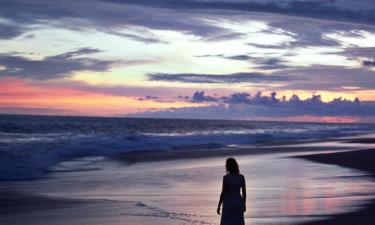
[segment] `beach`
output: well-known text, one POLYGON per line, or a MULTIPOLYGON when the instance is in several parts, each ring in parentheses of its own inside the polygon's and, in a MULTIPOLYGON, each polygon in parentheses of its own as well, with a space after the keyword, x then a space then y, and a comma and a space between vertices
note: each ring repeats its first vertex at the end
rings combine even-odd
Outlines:
MULTIPOLYGON (((375 154, 375 149, 365 149, 367 150, 362 150, 329 154, 319 154, 303 156, 300 157, 317 162, 321 163, 334 164, 346 167, 351 168, 367 171, 373 180, 375 176, 375 166, 374 162, 375 154)), ((318 225, 338 224, 343 225, 354 225, 358 224, 367 225, 371 225, 375 223, 375 203, 373 198, 372 200, 364 204, 362 209, 354 212, 341 215, 333 215, 330 219, 319 221, 315 221, 312 223, 303 223, 307 225, 313 224, 318 225)), ((370 143, 374 143, 374 139, 364 139, 360 140, 355 141, 357 142, 370 143)))
POLYGON ((89 157, 75 158, 55 165, 46 178, 26 181, 13 181, 1 182, 0 202, 0 223, 9 225, 44 224, 60 225, 67 224, 102 224, 106 225, 135 224, 173 225, 178 224, 219 224, 219 217, 215 212, 224 172, 224 162, 227 156, 234 156, 240 164, 241 172, 247 177, 248 204, 245 216, 246 224, 359 224, 373 224, 374 218, 372 213, 375 188, 373 180, 373 166, 370 160, 374 158, 374 152, 367 148, 372 145, 371 138, 344 138, 346 139, 262 145, 238 149, 212 149, 196 151, 170 151, 155 153, 130 153, 107 157, 89 157), (359 164, 352 158, 361 160, 359 164))
POLYGON ((32 0, 0 0, 0 225, 221 225, 351 225, 375 225, 375 0, 150 0, 95 0, 67 1, 32 0))

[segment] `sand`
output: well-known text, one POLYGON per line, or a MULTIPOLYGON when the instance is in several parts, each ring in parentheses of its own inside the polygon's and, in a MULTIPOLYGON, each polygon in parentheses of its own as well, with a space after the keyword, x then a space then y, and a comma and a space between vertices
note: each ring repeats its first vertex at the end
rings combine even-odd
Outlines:
POLYGON ((374 189, 356 186, 356 182, 371 185, 374 177, 374 150, 359 150, 372 143, 372 140, 362 138, 339 142, 280 143, 266 146, 252 146, 240 149, 223 149, 192 151, 172 151, 161 153, 131 153, 109 159, 97 160, 96 166, 98 170, 88 170, 84 168, 80 171, 62 172, 58 168, 45 179, 35 181, 15 182, 3 182, 0 186, 0 224, 13 225, 37 225, 41 224, 56 225, 100 225, 137 225, 218 224, 219 218, 215 213, 224 161, 227 156, 235 156, 239 161, 243 172, 247 175, 249 204, 246 219, 247 224, 257 225, 322 224, 338 225, 355 224, 361 225, 374 224, 374 202, 369 202, 371 196, 351 196, 349 187, 352 186, 365 194, 374 189), (368 172, 355 172, 341 167, 352 168, 368 172), (339 177, 351 173, 355 179, 339 177), (360 202, 361 208, 356 207, 352 202, 360 202), (311 223, 306 223, 307 220, 315 220, 311 223), (319 163, 310 162, 304 159, 312 160, 319 163))
MULTIPOLYGON (((375 180, 375 149, 368 149, 366 150, 360 150, 356 151, 344 152, 325 154, 316 154, 312 155, 300 156, 298 157, 321 163, 333 164, 338 165, 345 167, 357 169, 362 170, 368 172, 371 177, 375 180)), ((375 195, 372 201, 364 205, 363 209, 355 212, 345 214, 337 215, 333 215, 332 218, 326 220, 311 222, 313 223, 303 223, 306 225, 360 225, 375 225, 375 195)), ((357 143, 363 142, 364 143, 374 143, 375 140, 365 139, 363 140, 357 140, 357 143)))

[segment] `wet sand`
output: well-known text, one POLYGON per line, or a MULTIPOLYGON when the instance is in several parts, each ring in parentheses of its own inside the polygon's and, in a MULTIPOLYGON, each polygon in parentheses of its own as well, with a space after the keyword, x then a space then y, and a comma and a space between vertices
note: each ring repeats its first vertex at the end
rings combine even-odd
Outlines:
MULTIPOLYGON (((371 177, 375 180, 375 149, 369 149, 365 150, 360 150, 347 152, 343 152, 323 154, 318 154, 302 156, 298 156, 298 157, 321 163, 333 164, 349 168, 357 169, 362 170, 368 172, 371 177)), ((362 209, 358 211, 350 213, 336 215, 329 219, 320 221, 316 221, 307 223, 303 223, 303 225, 375 225, 375 195, 374 199, 370 202, 364 205, 362 209)), ((363 139, 361 140, 356 140, 355 143, 374 143, 374 139, 363 139)))
POLYGON ((62 208, 71 207, 71 206, 84 203, 84 201, 64 199, 54 198, 23 193, 12 190, 0 190, 0 217, 6 215, 15 214, 30 213, 41 210, 45 210, 53 208, 57 209, 62 208))
MULTIPOLYGON (((207 212, 201 209, 196 212, 182 213, 177 210, 187 200, 198 194, 193 192, 184 198, 175 199, 176 194, 184 190, 188 192, 194 190, 188 185, 192 178, 196 179, 196 173, 205 173, 200 168, 201 164, 220 164, 219 168, 211 167, 215 174, 213 178, 219 178, 222 171, 221 164, 226 156, 234 156, 244 163, 243 168, 250 175, 254 175, 255 169, 264 172, 272 173, 277 172, 278 164, 274 166, 275 171, 267 170, 262 163, 269 162, 281 162, 275 154, 284 157, 299 155, 298 157, 311 160, 320 163, 333 164, 368 171, 374 178, 374 166, 371 161, 375 156, 375 150, 362 150, 325 154, 329 152, 344 151, 359 149, 346 143, 338 147, 331 143, 322 144, 317 142, 310 146, 277 145, 269 146, 256 146, 240 149, 232 149, 185 151, 173 151, 161 153, 131 153, 116 157, 114 161, 131 165, 128 169, 120 166, 107 171, 105 170, 73 172, 58 172, 52 173, 53 176, 47 179, 29 183, 13 183, 9 185, 0 185, 0 224, 15 225, 35 225, 39 224, 60 225, 84 225, 88 224, 115 225, 130 225, 135 224, 146 225, 209 224, 217 224, 218 218, 214 213, 217 198, 218 186, 213 179, 214 184, 205 188, 212 188, 212 202, 206 203, 207 212), (138 187, 136 183, 130 185, 128 190, 124 185, 130 182, 122 183, 136 171, 155 173, 154 180, 147 180, 151 177, 140 178, 138 182, 151 182, 150 185, 162 185, 164 192, 154 194, 150 197, 146 196, 151 193, 148 186, 138 187), (136 194, 133 198, 122 199, 116 196, 125 196, 131 190, 140 196, 145 196, 150 199, 170 196, 175 205, 169 205, 169 200, 163 200, 165 205, 150 205, 148 200, 138 201, 136 194), (106 184, 116 178, 121 183, 112 183, 105 195, 97 195, 97 186, 92 189, 88 188, 94 180, 99 187, 106 184), (74 181, 78 182, 82 181, 83 193, 90 193, 86 196, 78 195, 69 196, 69 189, 76 190, 74 181), (64 190, 58 195, 50 195, 50 191, 62 184, 68 185, 68 190, 64 190), (160 184, 158 177, 166 173, 170 176, 165 184, 160 184), (171 180, 178 186, 169 190, 163 188, 169 186, 171 180), (260 160, 257 168, 255 158, 263 158, 263 154, 269 161, 260 160), (53 182, 54 176, 61 177, 62 174, 63 179, 59 178, 58 183, 53 182), (153 169, 154 165, 163 165, 163 168, 153 169), (185 172, 180 176, 175 177, 177 172, 185 172), (127 170, 135 165, 133 172, 127 170), (163 159, 169 162, 160 164, 163 159), (325 153, 310 155, 315 152, 325 153), (90 194, 94 193, 95 197, 91 198, 90 194), (174 170, 180 166, 180 170, 174 170), (71 185, 66 181, 72 181, 71 185), (186 170, 190 171, 187 175, 186 170)), ((329 219, 305 224, 329 225, 374 224, 374 218, 375 204, 370 202, 362 209, 354 213, 338 214, 329 219)), ((259 211, 254 209, 251 213, 249 208, 247 220, 250 224, 275 224, 274 220, 281 224, 289 225, 296 223, 287 222, 291 219, 285 216, 285 221, 280 221, 281 217, 268 221, 269 212, 259 211)), ((255 199, 262 195, 269 196, 267 191, 278 187, 274 180, 261 184, 256 188, 255 180, 266 179, 267 175, 260 174, 253 178, 250 187, 255 189, 250 191, 255 199), (269 189, 263 190, 265 185, 271 185, 269 189)), ((284 204, 290 210, 298 210, 299 199, 284 204)), ((297 165, 293 161, 289 161, 293 164, 279 164, 292 173, 297 165)), ((295 197, 293 192, 301 189, 284 189, 286 198, 295 197)), ((275 203, 267 200, 267 205, 259 205, 258 209, 265 209, 275 207, 275 203)), ((199 184, 213 173, 209 173, 193 184, 199 184)), ((304 212, 300 211, 305 217, 310 210, 308 204, 304 212)), ((315 214, 311 218, 325 218, 325 215, 315 214)), ((326 202, 312 196, 311 201, 317 201, 326 202)), ((315 163, 311 163, 310 169, 315 169, 315 163)), ((372 143, 372 141, 365 141, 362 143, 372 143)), ((316 202, 310 206, 318 205, 316 202)))
POLYGON ((133 152, 120 155, 112 158, 117 160, 129 163, 147 162, 154 161, 194 159, 214 157, 235 156, 250 155, 284 153, 296 153, 311 152, 318 151, 316 152, 326 151, 330 152, 335 151, 339 151, 352 150, 354 147, 332 146, 315 146, 303 147, 304 144, 301 146, 285 144, 285 146, 281 145, 271 145, 250 147, 238 148, 205 149, 199 149, 191 151, 181 150, 177 150, 161 152, 133 152))

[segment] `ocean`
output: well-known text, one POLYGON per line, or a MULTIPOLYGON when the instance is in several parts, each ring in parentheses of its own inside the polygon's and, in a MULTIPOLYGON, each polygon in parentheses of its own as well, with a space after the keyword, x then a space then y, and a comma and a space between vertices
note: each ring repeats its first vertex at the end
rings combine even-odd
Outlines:
POLYGON ((89 117, 39 116, 9 115, 0 115, 0 181, 37 179, 47 175, 51 168, 59 163, 76 157, 93 156, 113 156, 123 153, 149 151, 171 151, 175 150, 198 151, 202 149, 215 149, 227 147, 235 148, 248 145, 287 141, 323 139, 375 132, 375 124, 341 124, 282 122, 238 121, 216 120, 191 120, 157 119, 117 118, 89 117))
MULTIPOLYGON (((0 224, 26 224, 32 225, 47 224, 61 225, 72 224, 88 225, 103 224, 121 225, 126 224, 180 225, 184 224, 217 225, 221 217, 216 214, 216 207, 221 188, 222 177, 225 173, 225 160, 228 155, 220 155, 220 151, 229 153, 238 147, 240 151, 266 151, 270 154, 244 154, 235 156, 246 179, 247 189, 247 210, 245 214, 246 223, 256 225, 288 225, 328 218, 333 215, 351 212, 359 209, 374 198, 375 184, 367 172, 334 165, 317 163, 292 156, 307 154, 347 150, 352 145, 346 141, 355 136, 374 136, 375 124, 338 124, 240 121, 150 119, 122 118, 75 117, 2 115, 0 119, 0 197, 2 204, 0 208, 0 224), (146 152, 156 152, 159 157, 150 161, 133 161, 118 155, 135 151, 138 156, 147 156, 146 152), (178 157, 162 160, 174 151, 179 151, 178 157), (203 156, 209 150, 210 157, 203 156), (200 156, 189 158, 193 154, 200 156)), ((371 148, 372 144, 363 144, 357 148, 371 148)))

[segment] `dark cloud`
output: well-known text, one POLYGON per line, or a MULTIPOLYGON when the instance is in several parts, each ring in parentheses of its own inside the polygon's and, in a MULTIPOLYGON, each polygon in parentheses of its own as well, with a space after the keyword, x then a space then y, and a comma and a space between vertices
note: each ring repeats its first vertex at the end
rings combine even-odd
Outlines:
POLYGON ((227 56, 219 55, 220 57, 228 59, 244 61, 250 62, 254 64, 253 68, 267 70, 282 69, 290 67, 286 65, 285 66, 286 61, 280 58, 270 57, 258 57, 247 55, 239 55, 227 56))
POLYGON ((221 56, 224 58, 243 61, 248 61, 252 59, 254 59, 254 58, 248 55, 236 55, 232 56, 221 56))
POLYGON ((167 100, 159 98, 161 97, 155 96, 145 96, 147 97, 136 98, 136 100, 141 101, 150 101, 164 103, 175 103, 175 101, 171 100, 167 100))
POLYGON ((139 113, 134 116, 162 117, 175 118, 193 118, 238 119, 262 117, 270 117, 274 118, 279 117, 281 118, 297 116, 327 116, 350 117, 373 117, 375 110, 375 102, 360 102, 359 99, 352 100, 348 100, 341 98, 337 98, 329 102, 323 102, 320 95, 314 95, 302 101, 297 95, 293 95, 289 100, 284 97, 277 98, 277 93, 273 92, 268 96, 263 96, 259 92, 253 96, 247 93, 237 93, 217 99, 215 104, 210 106, 192 107, 178 108, 149 112, 139 113))
POLYGON ((138 101, 142 101, 153 100, 157 100, 160 98, 156 96, 151 96, 147 95, 149 96, 138 98, 137 99, 138 101))
MULTIPOLYGON (((192 100, 193 99, 199 99, 200 102, 207 101, 221 102, 225 103, 238 104, 242 103, 245 104, 258 104, 263 105, 268 104, 270 105, 283 102, 283 103, 287 102, 285 98, 281 99, 276 98, 277 94, 276 92, 272 92, 269 96, 264 96, 261 92, 257 92, 253 97, 250 93, 243 92, 237 93, 232 94, 228 96, 218 97, 206 96, 204 92, 202 91, 198 91, 193 94, 192 100)), ((320 96, 313 95, 314 98, 319 96, 319 102, 321 102, 320 97, 320 96)), ((295 95, 288 101, 293 101, 293 99, 296 95, 295 95)), ((298 96, 297 95, 298 100, 299 100, 298 96)))
MULTIPOLYGON (((261 33, 279 33, 293 38, 295 40, 278 45, 271 42, 267 45, 254 43, 248 43, 258 48, 279 49, 289 49, 292 55, 294 48, 310 46, 341 46, 338 41, 327 38, 323 35, 330 32, 351 31, 353 28, 374 31, 375 17, 371 10, 375 7, 373 1, 340 4, 339 1, 266 1, 215 1, 183 0, 179 1, 161 0, 150 1, 140 0, 108 1, 90 0, 75 1, 21 0, 2 0, 0 4, 0 38, 11 38, 33 29, 49 27, 56 27, 80 31, 95 30, 128 38, 145 43, 166 43, 159 37, 147 32, 148 28, 152 29, 173 30, 196 35, 206 40, 220 40, 242 37, 243 33, 220 27, 220 18, 230 22, 263 21, 269 25, 261 33), (348 23, 336 21, 350 21, 348 23)), ((265 70, 286 69, 279 74, 275 73, 268 75, 257 73, 244 73, 216 75, 204 74, 153 74, 148 77, 152 80, 160 80, 197 83, 223 83, 289 81, 296 77, 301 78, 297 81, 288 83, 288 88, 305 89, 309 90, 322 88, 335 89, 345 86, 356 86, 366 88, 373 88, 372 83, 367 81, 373 79, 373 75, 369 75, 369 69, 364 67, 362 71, 340 67, 328 69, 313 65, 315 69, 307 68, 289 68, 283 58, 257 58, 251 55, 230 56, 234 60, 248 60, 257 65, 252 68, 265 70)), ((34 77, 39 79, 64 76, 80 70, 92 70, 105 71, 113 61, 97 60, 80 56, 71 56, 79 59, 75 60, 64 58, 60 62, 52 56, 41 60, 33 60, 15 55, 0 54, 0 63, 6 65, 6 70, 0 70, 0 76, 9 75, 23 77, 34 77)), ((368 48, 350 47, 343 51, 335 54, 357 58, 375 59, 374 48, 368 48)), ((352 34, 359 36, 358 32, 352 34)))
POLYGON ((24 32, 26 31, 21 27, 13 25, 6 24, 2 24, 0 21, 0 39, 8 39, 19 36, 20 35, 24 32))
POLYGON ((334 32, 342 30, 348 30, 348 25, 346 28, 340 27, 336 27, 332 25, 326 25, 326 23, 317 21, 313 21, 298 19, 287 18, 276 21, 271 21, 268 26, 280 28, 290 33, 288 35, 294 40, 287 43, 282 43, 279 47, 286 49, 291 49, 300 47, 313 46, 340 46, 340 42, 330 39, 325 38, 324 35, 326 33, 334 32))
POLYGON ((363 66, 375 66, 375 60, 364 60, 362 63, 363 66))
POLYGON ((285 49, 290 47, 289 45, 283 44, 278 45, 272 44, 267 45, 265 44, 249 43, 248 44, 257 48, 266 49, 285 49))
POLYGON ((85 55, 90 55, 101 51, 97 49, 87 48, 83 48, 77 50, 53 56, 47 57, 41 60, 33 60, 20 56, 9 54, 0 54, 0 65, 4 67, 4 69, 0 71, 0 76, 9 76, 34 79, 50 79, 59 78, 72 75, 72 73, 79 71, 105 71, 109 70, 111 65, 118 61, 102 60, 85 57, 85 55))
POLYGON ((358 58, 356 57, 369 58, 374 58, 375 60, 375 47, 349 47, 351 48, 346 48, 343 53, 340 54, 347 56, 348 57, 358 58))
MULTIPOLYGON (((25 0, 3 0, 0 4, 0 18, 8 21, 0 24, 0 38, 13 38, 29 30, 34 25, 47 25, 76 30, 82 30, 93 29, 147 43, 164 43, 157 37, 151 36, 143 31, 139 30, 134 33, 130 33, 125 31, 140 27, 153 29, 172 30, 194 34, 208 40, 221 40, 237 38, 245 34, 221 27, 205 20, 216 21, 218 17, 227 18, 231 20, 245 20, 240 15, 249 14, 246 12, 252 12, 246 20, 262 20, 271 22, 270 26, 282 28, 293 33, 296 40, 293 44, 300 46, 304 44, 315 45, 337 45, 335 41, 322 38, 320 29, 316 29, 315 22, 307 21, 300 23, 301 19, 276 16, 273 14, 290 15, 308 18, 329 19, 336 21, 346 21, 374 25, 375 16, 373 12, 375 5, 369 0, 369 4, 357 3, 352 5, 359 5, 364 7, 354 7, 349 4, 342 4, 329 1, 277 1, 208 1, 186 0, 175 1, 167 0, 155 0, 151 1, 141 0, 97 0, 63 1, 55 2, 44 0, 29 1, 25 0), (258 14, 259 12, 264 14, 271 13, 267 16, 258 14)), ((324 24, 325 28, 333 26, 334 22, 324 24)), ((340 29, 336 23, 331 29, 340 29)), ((268 32, 274 33, 275 29, 271 28, 268 32)))
POLYGON ((243 73, 224 74, 220 75, 216 74, 215 75, 211 74, 173 74, 157 73, 148 75, 149 80, 154 81, 167 81, 174 82, 195 83, 229 83, 227 84, 234 83, 253 83, 272 82, 276 82, 293 80, 290 76, 272 75, 266 75, 262 73, 253 73, 241 72, 243 73))
POLYGON ((275 75, 282 74, 287 74, 292 77, 296 77, 300 79, 295 81, 286 83, 279 89, 300 90, 323 90, 342 91, 342 86, 351 86, 358 87, 365 90, 371 90, 375 88, 374 82, 368 82, 374 80, 374 72, 369 69, 371 68, 357 67, 336 66, 320 65, 313 65, 306 67, 298 67, 294 68, 286 69, 280 72, 275 72, 271 74, 275 75))
POLYGON ((261 115, 291 116, 304 115, 327 116, 372 116, 375 109, 375 104, 361 103, 357 97, 354 101, 341 98, 337 98, 329 102, 323 102, 320 95, 313 94, 311 97, 304 100, 301 100, 298 95, 294 95, 289 99, 284 98, 286 97, 277 98, 277 93, 273 92, 268 96, 263 96, 260 91, 253 96, 246 93, 239 93, 223 98, 224 102, 234 104, 245 104, 257 107, 265 107, 265 110, 258 109, 262 114, 261 115), (268 113, 266 109, 270 111, 268 113))
POLYGON ((265 49, 287 49, 292 50, 296 48, 321 46, 334 47, 343 47, 341 41, 333 39, 327 37, 326 34, 332 33, 336 33, 342 36, 354 37, 358 38, 363 37, 363 33, 358 32, 362 30, 371 32, 375 32, 375 27, 363 24, 358 24, 346 23, 334 21, 316 20, 305 18, 281 17, 265 17, 260 20, 267 21, 269 28, 262 33, 268 33, 273 34, 275 29, 282 30, 278 33, 289 38, 289 42, 283 42, 279 44, 275 44, 271 42, 267 44, 251 43, 250 41, 248 44, 255 47, 265 49))
MULTIPOLYGON (((9 0, 5 0, 0 2, 0 19, 4 19, 8 21, 12 24, 12 29, 0 29, 3 33, 0 37, 7 38, 13 38, 27 31, 34 25, 48 25, 78 31, 82 31, 94 29, 99 31, 132 39, 138 41, 148 43, 165 43, 157 37, 153 36, 141 29, 137 30, 139 27, 143 28, 167 30, 172 30, 191 33, 210 40, 221 39, 227 39, 241 34, 210 24, 201 21, 200 12, 186 12, 180 11, 176 12, 169 9, 157 9, 149 7, 149 3, 144 4, 128 4, 125 2, 113 2, 85 0, 75 2, 69 1, 54 2, 43 0, 30 1, 24 0, 13 1, 9 0), (130 30, 135 32, 128 32, 130 30)), ((208 17, 211 13, 206 12, 208 17)))
POLYGON ((206 9, 215 10, 224 10, 249 11, 275 13, 289 15, 322 19, 327 19, 347 21, 371 24, 375 24, 375 15, 373 12, 375 5, 367 5, 367 7, 361 8, 351 8, 349 4, 343 7, 339 4, 337 4, 333 1, 292 0, 288 1, 207 1, 185 0, 177 1, 179 2, 168 0, 156 0, 152 1, 142 0, 102 0, 108 2, 113 2, 127 4, 141 5, 150 7, 165 8, 177 10, 208 10, 206 9))
POLYGON ((211 101, 216 101, 218 100, 214 97, 205 95, 205 92, 203 91, 197 91, 193 94, 192 99, 192 101, 196 102, 211 101))
POLYGON ((229 96, 225 96, 221 98, 224 102, 231 103, 249 103, 251 100, 251 95, 248 93, 242 92, 244 93, 235 93, 229 96))
POLYGON ((375 66, 375 47, 348 47, 350 48, 346 48, 341 52, 337 54, 339 54, 348 58, 347 59, 355 61, 359 61, 363 67, 368 67, 375 66))
POLYGON ((31 39, 35 38, 35 35, 33 34, 29 34, 23 37, 26 39, 31 39))
POLYGON ((264 58, 260 59, 254 60, 255 63, 259 65, 254 68, 267 70, 282 69, 290 67, 286 65, 285 66, 286 61, 278 58, 264 58))
POLYGON ((159 39, 155 37, 149 36, 144 36, 142 35, 122 32, 110 31, 106 31, 106 33, 114 34, 115 35, 120 36, 131 39, 135 41, 142 42, 147 44, 156 43, 162 43, 166 44, 167 42, 162 41, 159 39))

